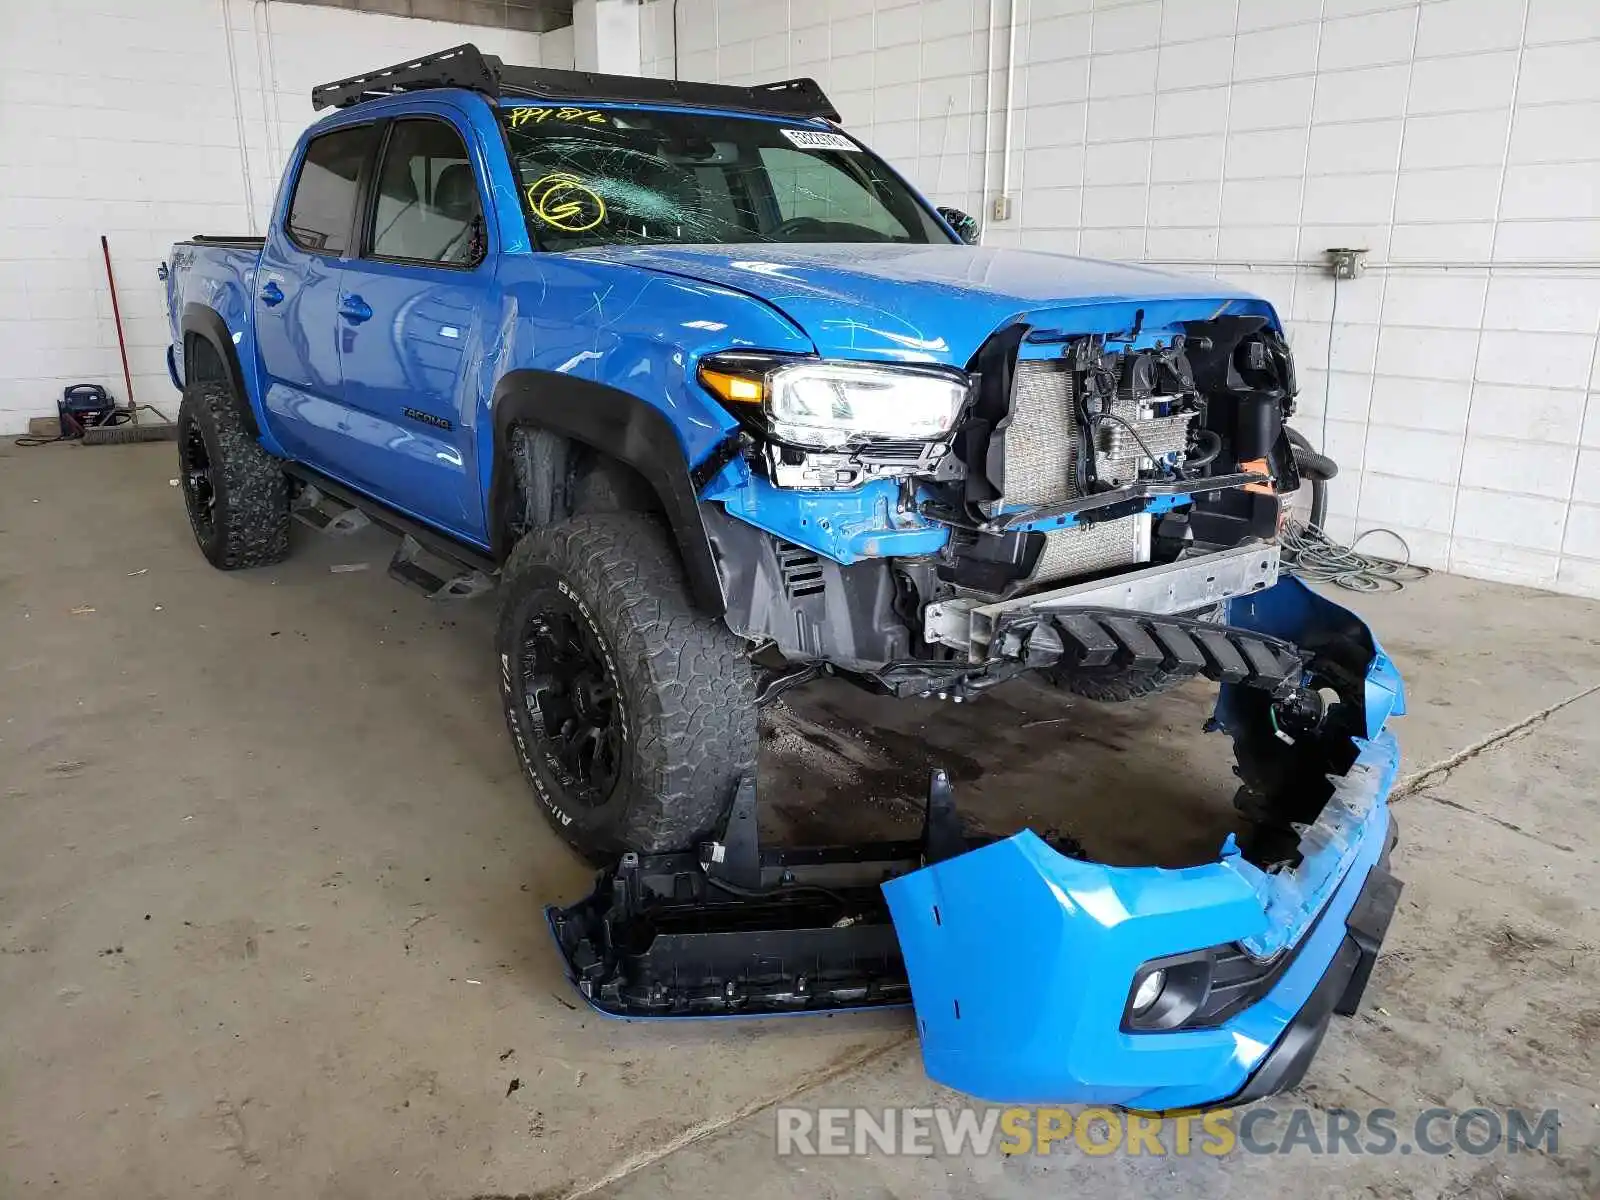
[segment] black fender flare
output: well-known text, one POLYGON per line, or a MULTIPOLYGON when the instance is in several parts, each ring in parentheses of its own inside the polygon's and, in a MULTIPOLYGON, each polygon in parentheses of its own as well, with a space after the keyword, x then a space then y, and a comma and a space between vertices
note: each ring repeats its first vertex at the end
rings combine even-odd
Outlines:
POLYGON ((515 472, 509 456, 514 427, 525 426, 555 433, 587 446, 636 470, 655 493, 677 543, 692 596, 705 611, 720 616, 727 610, 721 580, 700 507, 695 480, 676 431, 664 413, 639 397, 607 385, 543 370, 519 369, 502 376, 493 391, 494 457, 489 502, 491 548, 497 561, 503 562, 511 550, 515 472))
POLYGON ((223 376, 252 438, 259 439, 260 431, 244 380, 234 342, 225 322, 214 308, 194 302, 185 303, 180 322, 180 330, 185 346, 184 369, 185 383, 193 377, 193 371, 187 345, 189 337, 193 336, 208 343, 215 352, 222 367, 223 376))

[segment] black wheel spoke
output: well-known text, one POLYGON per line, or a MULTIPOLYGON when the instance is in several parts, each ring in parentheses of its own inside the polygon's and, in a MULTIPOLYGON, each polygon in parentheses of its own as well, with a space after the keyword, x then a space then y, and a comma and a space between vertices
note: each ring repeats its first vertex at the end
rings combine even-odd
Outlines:
POLYGON ((621 774, 625 748, 616 687, 608 676, 605 655, 597 637, 578 613, 558 610, 532 613, 524 626, 519 683, 533 736, 545 745, 547 760, 558 769, 570 799, 591 805, 607 801, 621 774))
POLYGON ((191 424, 184 432, 180 441, 180 471, 186 500, 195 521, 209 529, 213 521, 217 495, 212 468, 204 439, 197 425, 191 424))

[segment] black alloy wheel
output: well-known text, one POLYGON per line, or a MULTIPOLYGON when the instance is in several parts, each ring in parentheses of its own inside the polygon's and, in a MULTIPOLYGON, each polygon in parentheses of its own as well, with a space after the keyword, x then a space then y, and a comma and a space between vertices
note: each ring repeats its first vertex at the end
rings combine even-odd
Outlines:
POLYGON ((535 747, 558 780, 565 798, 591 808, 608 801, 624 768, 628 746, 626 713, 610 656, 593 624, 569 600, 529 614, 523 630, 519 685, 535 747))

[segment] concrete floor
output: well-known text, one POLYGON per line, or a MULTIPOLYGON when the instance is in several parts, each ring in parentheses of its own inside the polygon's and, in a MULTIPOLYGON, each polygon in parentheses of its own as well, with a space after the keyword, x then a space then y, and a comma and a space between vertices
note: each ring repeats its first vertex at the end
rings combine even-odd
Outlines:
MULTIPOLYGON (((1600 1190, 1594 1135, 1600 1094, 1600 822, 1600 603, 1440 576, 1361 605, 1411 684, 1396 870, 1408 886, 1361 1017, 1337 1023, 1302 1090, 1279 1104, 1561 1108, 1561 1151, 1512 1157, 1248 1158, 776 1159, 774 1105, 956 1104, 921 1073, 907 1013, 746 1023, 620 1024, 575 1007, 539 913, 586 890, 591 874, 549 832, 521 784, 498 712, 488 644, 492 604, 436 607, 384 578, 390 542, 372 530, 342 541, 304 533, 284 567, 232 576, 212 571, 191 543, 167 445, 21 450, 3 446, 0 468, 0 1196, 661 1197, 1136 1195, 1160 1188, 1191 1195, 1595 1196, 1600 1190)), ((794 840, 826 840, 912 826, 928 763, 950 768, 965 813, 988 829, 1059 828, 1111 861, 1191 862, 1211 854, 1231 822, 1228 748, 1198 731, 1211 697, 1200 683, 1158 703, 1113 711, 1018 683, 975 705, 895 704, 830 685, 795 694, 765 723, 764 788, 775 830, 794 840)))

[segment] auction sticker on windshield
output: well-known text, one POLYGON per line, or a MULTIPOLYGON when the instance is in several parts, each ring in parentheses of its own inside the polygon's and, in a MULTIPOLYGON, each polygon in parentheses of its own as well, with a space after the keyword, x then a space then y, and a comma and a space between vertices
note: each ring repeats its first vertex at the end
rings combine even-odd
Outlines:
POLYGON ((843 135, 826 131, 783 128, 779 131, 797 147, 803 149, 832 150, 859 152, 860 147, 843 135))

